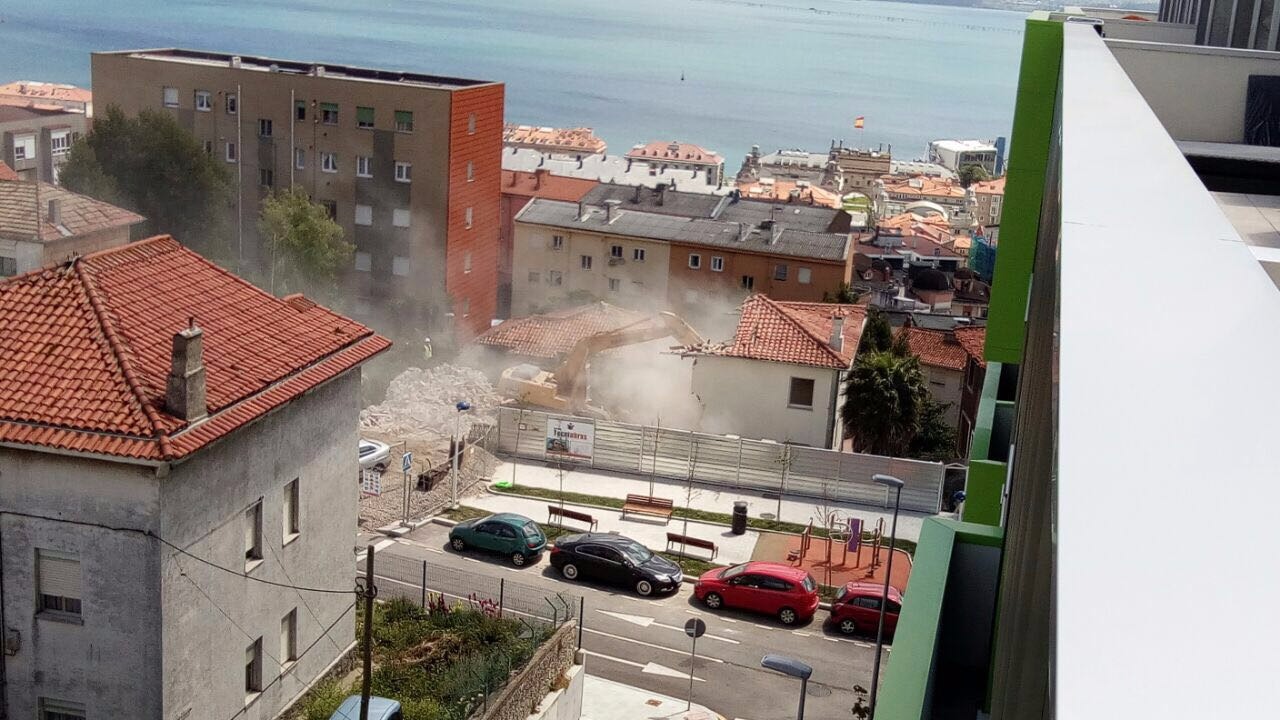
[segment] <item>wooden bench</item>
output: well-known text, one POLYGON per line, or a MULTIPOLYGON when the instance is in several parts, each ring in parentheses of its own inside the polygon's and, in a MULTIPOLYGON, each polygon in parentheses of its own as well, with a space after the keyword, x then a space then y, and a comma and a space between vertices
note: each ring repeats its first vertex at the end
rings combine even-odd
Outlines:
POLYGON ((668 522, 673 512, 673 500, 633 494, 628 494, 622 510, 622 515, 624 519, 628 513, 640 514, 661 517, 668 522))
POLYGON ((684 546, 690 546, 708 550, 711 552, 711 559, 715 559, 718 549, 715 543, 711 541, 682 535, 676 533, 666 532, 667 544, 667 550, 670 551, 673 544, 680 544, 684 546))
POLYGON ((598 521, 589 514, 559 507, 555 505, 548 505, 548 524, 551 524, 552 518, 558 516, 564 519, 570 519, 587 523, 592 532, 597 528, 598 521))

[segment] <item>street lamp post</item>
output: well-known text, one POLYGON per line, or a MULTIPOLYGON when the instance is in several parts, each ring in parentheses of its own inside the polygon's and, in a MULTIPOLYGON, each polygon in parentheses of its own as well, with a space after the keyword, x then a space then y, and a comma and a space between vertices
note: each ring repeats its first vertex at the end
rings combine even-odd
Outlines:
POLYGON ((873 674, 871 683, 869 709, 871 719, 875 714, 879 676, 883 646, 883 635, 886 607, 888 599, 893 560, 895 552, 896 528, 899 512, 901 491, 904 485, 903 481, 895 477, 882 474, 876 474, 871 478, 874 482, 895 490, 894 512, 891 527, 889 550, 889 556, 886 569, 883 594, 880 600, 880 606, 877 630, 875 655, 873 663, 873 674))
POLYGON ((458 479, 461 447, 460 436, 460 421, 462 413, 471 409, 471 405, 465 400, 456 402, 455 407, 457 411, 455 418, 451 464, 451 500, 450 507, 456 509, 458 505, 458 479))
POLYGON ((804 716, 805 700, 807 689, 807 682, 812 673, 812 667, 796 659, 771 653, 765 655, 761 661, 761 666, 794 677, 798 677, 802 681, 797 720, 803 720, 804 716))

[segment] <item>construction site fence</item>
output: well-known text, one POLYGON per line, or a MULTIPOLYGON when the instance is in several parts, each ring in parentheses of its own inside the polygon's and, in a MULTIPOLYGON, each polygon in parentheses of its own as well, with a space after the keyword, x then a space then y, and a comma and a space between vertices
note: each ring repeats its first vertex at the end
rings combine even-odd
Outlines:
POLYGON ((574 462, 591 468, 684 481, 691 477, 696 483, 776 494, 892 508, 893 499, 888 488, 871 480, 878 473, 902 479, 901 506, 904 510, 933 513, 941 511, 945 467, 940 463, 830 450, 804 446, 616 422, 503 407, 497 415, 497 450, 518 457, 556 461, 547 456, 546 430, 548 417, 571 418, 577 423, 594 425, 594 440, 590 458, 574 462))

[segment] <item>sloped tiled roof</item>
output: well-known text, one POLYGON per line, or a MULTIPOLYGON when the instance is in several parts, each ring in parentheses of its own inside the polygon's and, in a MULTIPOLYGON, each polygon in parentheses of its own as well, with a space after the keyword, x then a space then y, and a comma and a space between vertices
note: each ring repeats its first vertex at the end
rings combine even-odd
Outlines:
POLYGON ((675 141, 653 141, 646 144, 638 144, 634 146, 627 153, 625 157, 647 161, 677 161, 710 164, 723 162, 721 158, 715 151, 708 150, 694 144, 675 141))
POLYGON ((986 327, 962 327, 954 329, 955 336, 970 357, 976 360, 980 366, 985 368, 986 364, 984 351, 986 331, 986 327))
POLYGON ((983 358, 983 345, 985 341, 985 328, 979 327, 957 328, 951 331, 926 329, 912 326, 905 326, 898 331, 906 334, 908 345, 912 353, 918 356, 922 364, 962 372, 971 356, 985 366, 983 358))
POLYGON ((0 161, 0 181, 14 181, 19 180, 19 174, 2 161, 0 161))
POLYGON ((788 363, 835 369, 847 369, 855 358, 865 320, 865 307, 858 305, 775 301, 762 294, 755 294, 744 301, 734 340, 727 344, 704 343, 696 348, 686 348, 688 354, 704 354, 788 363), (844 318, 842 348, 838 351, 830 344, 834 317, 844 318))
POLYGON ((1003 176, 992 180, 976 182, 970 186, 977 194, 994 194, 1003 195, 1005 191, 1006 177, 1003 176))
POLYGON ((589 305, 571 308, 551 313, 507 320, 485 332, 473 340, 475 344, 501 349, 513 354, 539 358, 558 359, 570 351, 578 341, 593 334, 623 327, 644 319, 646 315, 601 302, 589 305))
POLYGON ((503 170, 501 190, 503 194, 528 197, 535 197, 574 202, 580 200, 598 185, 597 181, 558 175, 542 170, 532 172, 503 170))
POLYGON ((48 242, 142 222, 145 218, 128 210, 43 182, 10 181, 0 183, 0 237, 13 240, 48 242), (59 200, 61 207, 61 223, 57 225, 50 222, 48 206, 50 200, 59 200))
POLYGON ((33 81, 15 81, 0 86, 0 96, 16 96, 34 101, 45 100, 54 100, 87 103, 92 102, 92 91, 71 85, 33 81))
POLYGON ((158 236, 0 282, 0 441, 117 457, 156 461, 182 458, 390 347, 390 343, 366 327, 296 296, 279 300, 210 263, 167 236, 158 236), (192 424, 165 412, 165 398, 173 335, 193 321, 204 330, 208 417, 192 424))
POLYGON ((503 131, 503 143, 544 148, 548 150, 573 151, 592 153, 604 153, 607 147, 605 141, 595 136, 592 129, 583 127, 573 128, 536 127, 526 125, 504 124, 503 131))

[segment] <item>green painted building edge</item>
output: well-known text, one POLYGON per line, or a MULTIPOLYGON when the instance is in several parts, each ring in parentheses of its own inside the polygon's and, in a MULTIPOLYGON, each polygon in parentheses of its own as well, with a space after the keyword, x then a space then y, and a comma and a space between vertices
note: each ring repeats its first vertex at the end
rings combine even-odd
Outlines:
POLYGON ((924 521, 913 565, 909 591, 905 598, 882 688, 877 700, 876 716, 882 720, 915 720, 925 716, 925 701, 935 659, 944 597, 953 551, 957 543, 964 543, 1000 547, 1004 538, 1001 528, 930 517, 924 521))
POLYGON ((965 498, 962 516, 963 522, 993 526, 1000 525, 1002 506, 1002 493, 1007 473, 1007 464, 991 461, 977 460, 970 462, 966 482, 965 498))
POLYGON ((1036 12, 1026 21, 1011 141, 1011 151, 1006 192, 987 328, 985 355, 987 360, 1008 363, 1020 363, 1025 335, 1025 317, 1046 172, 1062 52, 1062 23, 1048 20, 1048 14, 1036 12))
POLYGON ((1000 376, 1003 371, 1003 364, 998 362, 988 362, 980 395, 979 404, 970 446, 970 458, 984 459, 989 457, 990 447, 1000 376))

